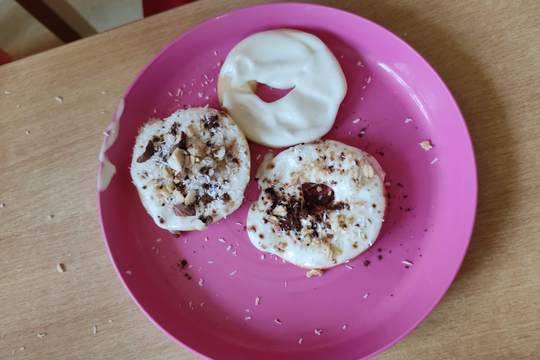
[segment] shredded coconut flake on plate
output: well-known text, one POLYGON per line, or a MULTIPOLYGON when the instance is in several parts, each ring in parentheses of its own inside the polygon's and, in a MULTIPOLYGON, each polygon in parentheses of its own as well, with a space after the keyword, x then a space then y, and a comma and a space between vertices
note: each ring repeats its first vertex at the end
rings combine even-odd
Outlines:
POLYGON ((237 270, 233 270, 233 271, 229 273, 229 276, 234 276, 238 271, 237 270))
POLYGON ((404 266, 405 265, 406 268, 411 267, 413 264, 413 262, 408 260, 404 260, 401 262, 404 266))
POLYGON ((322 333, 322 329, 314 329, 314 331, 315 335, 320 336, 322 333))
POLYGON ((435 164, 438 160, 438 158, 434 158, 430 163, 431 165, 435 164))
POLYGON ((255 299, 255 306, 258 306, 260 303, 260 298, 258 295, 255 299))

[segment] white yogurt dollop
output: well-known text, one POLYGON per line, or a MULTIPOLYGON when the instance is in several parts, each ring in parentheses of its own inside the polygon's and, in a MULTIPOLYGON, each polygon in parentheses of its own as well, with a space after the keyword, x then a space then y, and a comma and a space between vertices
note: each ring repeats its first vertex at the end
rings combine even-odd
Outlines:
POLYGON ((221 69, 218 84, 218 93, 221 104, 233 117, 248 139, 257 143, 272 147, 282 147, 315 140, 326 134, 332 127, 339 107, 347 91, 347 86, 344 74, 335 57, 324 43, 314 35, 296 30, 281 29, 256 33, 239 42, 228 55, 221 69), (277 89, 292 89, 287 95, 271 103, 265 102, 255 94, 258 82, 277 89))

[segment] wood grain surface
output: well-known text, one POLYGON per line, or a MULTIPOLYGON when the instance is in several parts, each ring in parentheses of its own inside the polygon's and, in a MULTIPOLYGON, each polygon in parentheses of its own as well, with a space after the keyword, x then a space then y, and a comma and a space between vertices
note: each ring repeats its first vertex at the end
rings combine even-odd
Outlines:
MULTIPOLYGON (((97 157, 104 129, 119 98, 139 71, 163 46, 195 24, 229 10, 256 2, 243 0, 204 0, 0 67, 0 202, 6 205, 0 208, 0 359, 187 359, 196 358, 157 330, 138 309, 116 277, 101 238, 95 200, 97 157), (65 263, 66 272, 57 272, 57 263, 65 263)), ((493 0, 474 1, 412 0, 404 1, 322 1, 373 20, 404 38, 434 66, 453 92, 465 116, 474 142, 479 170, 479 200, 477 222, 471 246, 459 275, 440 305, 409 337, 381 355, 381 359, 530 359, 540 357, 540 125, 540 2, 493 0)))

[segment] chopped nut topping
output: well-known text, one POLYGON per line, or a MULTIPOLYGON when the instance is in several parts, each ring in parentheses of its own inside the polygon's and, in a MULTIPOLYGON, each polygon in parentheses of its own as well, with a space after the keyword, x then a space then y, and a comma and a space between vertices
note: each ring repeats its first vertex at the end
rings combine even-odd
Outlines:
POLYGON ((425 140, 419 143, 420 147, 426 151, 428 151, 433 148, 433 146, 430 140, 425 140))
POLYGON ((184 200, 184 204, 189 205, 190 205, 194 203, 196 199, 196 195, 195 191, 191 190, 189 190, 184 200))
POLYGON ((167 161, 167 163, 170 167, 171 168, 177 172, 180 172, 185 161, 185 152, 179 148, 176 148, 171 155, 167 161))
POLYGON ((312 269, 307 272, 306 273, 306 277, 309 278, 316 276, 320 276, 319 277, 323 275, 323 270, 319 269, 312 269))
POLYGON ((272 212, 273 214, 277 216, 284 217, 287 215, 287 211, 285 207, 281 205, 277 205, 272 212))
POLYGON ((367 164, 364 164, 362 167, 362 171, 365 177, 370 178, 374 176, 374 171, 371 165, 367 164))
POLYGON ((173 210, 176 216, 194 216, 196 213, 195 208, 190 206, 187 206, 183 204, 176 204, 173 206, 173 210))

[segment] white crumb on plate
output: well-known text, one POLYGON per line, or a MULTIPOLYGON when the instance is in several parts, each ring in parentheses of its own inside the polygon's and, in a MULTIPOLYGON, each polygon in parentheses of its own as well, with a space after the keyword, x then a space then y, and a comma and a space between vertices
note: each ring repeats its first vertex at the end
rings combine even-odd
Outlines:
POLYGON ((59 103, 63 103, 64 99, 62 96, 55 96, 54 99, 59 103))
POLYGON ((364 67, 364 63, 363 65, 362 61, 357 61, 356 65, 359 67, 364 67))
POLYGON ((233 276, 239 271, 237 270, 233 270, 233 271, 229 273, 229 276, 233 276))
POLYGON ((301 345, 303 341, 303 339, 301 336, 298 340, 298 344, 300 344, 301 345))
POLYGON ((345 324, 343 325, 342 325, 341 329, 343 330, 347 330, 348 326, 349 325, 345 324))
POLYGON ((413 121, 413 119, 411 118, 407 118, 403 121, 406 123, 409 123, 413 121))
POLYGON ((47 333, 45 332, 39 332, 41 333, 37 333, 37 337, 40 339, 44 339, 47 335, 47 333))
POLYGON ((130 270, 126 270, 125 273, 127 275, 132 275, 132 271, 130 270))
POLYGON ((94 335, 95 337, 98 331, 98 329, 97 325, 93 325, 92 330, 93 337, 94 335))
POLYGON ((199 279, 198 284, 201 288, 202 287, 204 286, 204 279, 200 278, 202 279, 199 279))
POLYGON ((321 329, 314 329, 314 334, 318 336, 319 336, 321 335, 323 330, 321 329))
POLYGON ((361 121, 361 119, 360 118, 356 118, 351 122, 354 124, 355 124, 361 121))
POLYGON ((260 305, 260 302, 261 300, 259 296, 258 295, 255 299, 255 306, 256 306, 260 305))
POLYGON ((438 160, 438 158, 434 158, 430 163, 431 165, 435 164, 438 160))
POLYGON ((220 242, 225 243, 226 242, 225 239, 221 238, 216 239, 220 242))
POLYGON ((279 325, 282 325, 282 321, 280 319, 276 318, 275 320, 274 318, 274 322, 279 325))
POLYGON ((363 296, 364 299, 367 299, 368 298, 370 294, 369 293, 365 293, 363 296))
POLYGON ((345 267, 348 269, 354 269, 354 267, 350 265, 346 264, 345 267))
POLYGON ((66 267, 64 263, 58 263, 56 267, 57 271, 61 273, 67 272, 66 271, 66 267))
POLYGON ((250 320, 253 318, 250 316, 245 316, 244 319, 246 320, 250 320))

